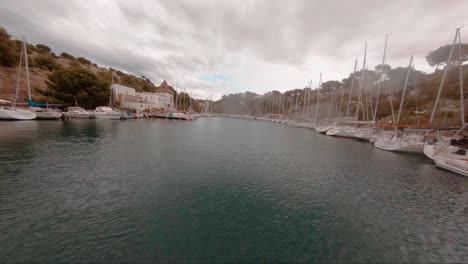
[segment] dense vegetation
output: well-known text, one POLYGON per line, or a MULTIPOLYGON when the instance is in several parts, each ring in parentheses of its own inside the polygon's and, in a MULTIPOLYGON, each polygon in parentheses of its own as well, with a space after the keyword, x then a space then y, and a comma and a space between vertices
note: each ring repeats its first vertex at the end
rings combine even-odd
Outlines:
POLYGON ((18 58, 16 50, 16 43, 10 39, 11 37, 7 32, 5 29, 0 27, 0 66, 13 67, 18 63, 18 58))
MULTIPOLYGON (((426 57, 426 60, 431 67, 438 66, 445 63, 447 60, 450 50, 452 46, 450 45, 445 45, 433 51, 430 51, 426 57)), ((462 56, 462 61, 467 61, 468 59, 468 44, 461 44, 462 56)), ((459 57, 458 56, 459 48, 458 43, 455 47, 454 51, 455 51, 453 56, 459 57)))
POLYGON ((55 102, 66 105, 73 105, 78 101, 82 107, 89 108, 93 108, 97 106, 108 104, 110 88, 109 87, 110 83, 97 76, 89 70, 82 68, 68 68, 66 69, 61 69, 53 71, 48 77, 47 83, 49 96, 55 99, 55 102))

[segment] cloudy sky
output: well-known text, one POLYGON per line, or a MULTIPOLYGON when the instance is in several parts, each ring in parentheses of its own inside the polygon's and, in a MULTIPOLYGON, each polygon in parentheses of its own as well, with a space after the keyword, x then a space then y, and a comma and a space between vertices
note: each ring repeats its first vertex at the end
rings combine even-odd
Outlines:
MULTIPOLYGON (((427 72, 431 71, 424 59, 427 52, 451 42, 456 27, 463 26, 467 21, 468 0, 412 0, 320 1, 308 0, 225 0, 160 0, 98 0, 94 1, 74 0, 1 0, 0 5, 0 26, 4 27, 16 38, 25 35, 29 42, 48 44, 57 54, 65 51, 76 56, 83 56, 103 66, 116 68, 138 75, 145 75, 158 85, 164 78, 172 84, 177 83, 195 96, 205 99, 211 92, 216 99, 225 94, 250 90, 261 94, 274 89, 282 91, 305 87, 310 80, 317 86, 319 74, 323 72, 324 80, 343 79, 352 71, 355 57, 362 64, 364 42, 368 41, 368 63, 370 69, 381 62, 386 32, 389 36, 387 62, 393 66, 406 66, 410 55, 414 55, 416 67, 427 72)), ((462 41, 468 42, 467 34, 462 30, 462 41)))

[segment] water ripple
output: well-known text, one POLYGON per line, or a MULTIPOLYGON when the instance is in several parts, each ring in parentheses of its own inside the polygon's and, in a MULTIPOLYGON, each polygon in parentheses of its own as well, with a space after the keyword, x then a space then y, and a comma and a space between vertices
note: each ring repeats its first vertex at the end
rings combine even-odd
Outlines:
POLYGON ((88 120, 75 120, 64 122, 36 122, 0 123, 0 262, 302 262, 467 262, 468 255, 468 179, 437 169, 422 157, 376 151, 371 145, 319 135, 309 130, 256 121, 213 118, 189 122, 173 122, 165 120, 131 120, 123 122, 88 120))

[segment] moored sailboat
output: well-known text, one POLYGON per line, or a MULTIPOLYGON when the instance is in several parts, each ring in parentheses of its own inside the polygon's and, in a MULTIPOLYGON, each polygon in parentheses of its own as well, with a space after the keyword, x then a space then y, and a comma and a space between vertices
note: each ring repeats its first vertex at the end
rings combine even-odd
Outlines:
POLYGON ((465 130, 466 128, 464 112, 464 100, 463 77, 461 41, 460 28, 457 28, 450 52, 447 61, 447 65, 443 74, 436 99, 432 112, 430 122, 432 123, 438 104, 437 106, 444 84, 444 82, 451 64, 457 38, 459 42, 458 58, 459 66, 459 78, 460 100, 460 115, 462 128, 450 138, 445 138, 439 137, 439 140, 427 142, 424 147, 424 154, 433 160, 436 166, 453 172, 463 176, 468 177, 468 140, 464 137, 460 139, 459 134, 465 130))
POLYGON ((468 140, 465 138, 460 139, 456 139, 452 138, 449 143, 445 142, 427 142, 424 148, 424 154, 433 160, 436 166, 456 173, 464 176, 468 177, 468 140))
POLYGON ((14 103, 6 100, 1 100, 0 98, 0 120, 32 120, 36 118, 36 114, 28 110, 22 109, 20 108, 14 107, 14 103))
POLYGON ((381 137, 377 137, 374 143, 374 146, 380 149, 389 151, 402 152, 421 154, 423 153, 424 143, 424 136, 423 136, 412 131, 407 131, 399 130, 400 120, 406 92, 407 90, 409 77, 413 66, 413 56, 411 56, 406 75, 405 82, 401 99, 400 104, 399 110, 395 126, 395 131, 393 135, 389 138, 381 137))
POLYGON ((30 97, 30 88, 28 68, 27 58, 26 43, 24 37, 23 39, 22 48, 21 48, 19 65, 17 82, 16 84, 15 101, 11 102, 6 100, 0 100, 0 120, 31 120, 36 118, 36 114, 31 111, 16 107, 19 93, 21 74, 22 65, 24 60, 26 70, 28 89, 29 95, 30 97))

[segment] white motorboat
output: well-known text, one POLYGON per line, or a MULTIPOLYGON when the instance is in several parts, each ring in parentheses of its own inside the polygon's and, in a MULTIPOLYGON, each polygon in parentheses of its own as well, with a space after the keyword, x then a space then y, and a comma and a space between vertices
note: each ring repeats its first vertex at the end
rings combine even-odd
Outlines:
POLYGON ((123 116, 121 112, 115 110, 107 106, 100 106, 96 108, 92 116, 97 119, 109 119, 118 120, 122 119, 123 116))
POLYGON ((68 107, 66 112, 63 113, 63 117, 66 119, 88 119, 92 117, 92 112, 86 111, 84 108, 76 106, 74 107, 68 107))
POLYGON ((58 120, 62 117, 62 113, 58 111, 49 108, 31 107, 30 106, 30 110, 34 112, 36 115, 36 119, 41 120, 58 120))

